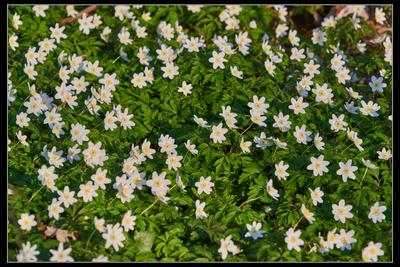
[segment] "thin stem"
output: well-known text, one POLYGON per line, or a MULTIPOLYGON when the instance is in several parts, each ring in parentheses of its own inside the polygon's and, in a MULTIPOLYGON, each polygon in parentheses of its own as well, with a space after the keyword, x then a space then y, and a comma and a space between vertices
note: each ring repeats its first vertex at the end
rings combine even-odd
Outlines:
POLYGON ((259 197, 252 199, 250 199, 244 202, 240 205, 239 204, 239 208, 248 203, 259 199, 262 197, 260 195, 259 197))
POLYGON ((278 148, 278 147, 277 145, 272 155, 272 159, 273 159, 278 148))
POLYGON ((343 153, 354 144, 352 143, 344 149, 341 153, 342 154, 343 153))
POLYGON ((242 133, 240 133, 241 136, 251 128, 254 124, 253 122, 252 122, 249 127, 245 129, 242 133))
POLYGON ((96 231, 96 229, 94 229, 87 240, 85 247, 85 250, 89 249, 88 248, 89 243, 92 237, 96 231))
MULTIPOLYGON (((143 214, 153 207, 157 202, 159 200, 158 197, 157 197, 153 203, 143 211, 141 212, 139 216, 143 215, 143 214)), ((172 190, 176 185, 176 184, 172 186, 168 191, 168 192, 172 190)))
POLYGON ((297 226, 303 218, 305 216, 301 216, 300 218, 296 223, 293 228, 295 230, 297 226))
POLYGON ((367 166, 366 169, 362 178, 360 182, 360 188, 361 186, 361 185, 364 179, 369 168, 367 166))
POLYGON ((28 202, 31 202, 32 199, 45 187, 44 185, 40 187, 31 197, 28 202))
POLYGON ((140 213, 140 216, 143 215, 143 214, 154 206, 158 200, 158 198, 155 199, 155 200, 150 206, 140 213))
POLYGON ((120 57, 119 55, 112 63, 114 64, 120 57))

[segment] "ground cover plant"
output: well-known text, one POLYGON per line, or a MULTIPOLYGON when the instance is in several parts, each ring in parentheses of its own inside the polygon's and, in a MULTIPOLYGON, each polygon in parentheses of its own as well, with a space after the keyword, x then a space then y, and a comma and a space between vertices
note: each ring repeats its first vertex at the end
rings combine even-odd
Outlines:
POLYGON ((392 65, 391 6, 239 6, 235 5, 221 6, 134 6, 10 5, 8 10, 8 261, 339 261, 392 261, 392 65))

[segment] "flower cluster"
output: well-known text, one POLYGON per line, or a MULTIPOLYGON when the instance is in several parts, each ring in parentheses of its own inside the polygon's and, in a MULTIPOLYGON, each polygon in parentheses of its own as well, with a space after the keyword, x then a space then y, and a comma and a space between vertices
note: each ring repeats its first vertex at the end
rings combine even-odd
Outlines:
POLYGON ((243 261, 255 260, 366 261, 390 260, 391 240, 387 238, 391 231, 392 155, 391 131, 392 41, 388 33, 366 38, 364 28, 391 24, 388 8, 347 5, 324 18, 308 34, 293 26, 293 8, 280 5, 252 6, 229 5, 223 6, 161 6, 124 5, 87 7, 36 5, 10 8, 9 28, 8 105, 9 208, 13 210, 9 222, 9 255, 19 262, 49 261, 53 262, 151 260, 220 260, 243 261), (58 245, 46 240, 58 233, 58 245), (40 252, 47 247, 49 258, 40 252))

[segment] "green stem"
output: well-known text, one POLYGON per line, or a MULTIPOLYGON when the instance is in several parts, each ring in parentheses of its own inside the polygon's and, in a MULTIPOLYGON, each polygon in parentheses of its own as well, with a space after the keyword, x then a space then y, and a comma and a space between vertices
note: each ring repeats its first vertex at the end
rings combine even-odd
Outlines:
POLYGON ((28 202, 31 202, 32 199, 45 187, 44 185, 40 187, 31 197, 28 202))
POLYGON ((366 169, 362 178, 360 182, 360 188, 361 186, 361 185, 365 177, 368 170, 368 167, 366 167, 366 169))
POLYGON ((352 143, 344 149, 341 153, 342 154, 343 153, 354 144, 352 143))
POLYGON ((120 57, 119 55, 112 63, 114 64, 120 57))
POLYGON ((87 251, 89 243, 92 237, 96 231, 96 228, 95 231, 94 229, 87 240, 85 247, 86 252, 87 251))
POLYGON ((296 223, 293 228, 295 230, 297 226, 303 218, 305 216, 301 216, 300 218, 296 223))
POLYGON ((240 205, 239 204, 239 208, 248 203, 259 199, 262 197, 260 195, 259 197, 252 199, 250 199, 244 202, 240 205))
POLYGON ((273 159, 278 148, 278 147, 277 145, 272 155, 272 159, 273 159))
POLYGON ((143 214, 154 206, 158 200, 158 198, 155 199, 155 200, 150 206, 140 213, 140 216, 143 215, 143 214))
MULTIPOLYGON (((149 207, 148 207, 144 210, 141 212, 139 216, 143 215, 143 214, 153 207, 157 202, 159 200, 157 196, 155 200, 149 207)), ((172 190, 173 188, 177 186, 176 184, 172 186, 168 191, 168 192, 172 190)))
POLYGON ((242 133, 240 133, 241 136, 251 128, 254 124, 253 122, 252 122, 249 127, 245 129, 242 133))

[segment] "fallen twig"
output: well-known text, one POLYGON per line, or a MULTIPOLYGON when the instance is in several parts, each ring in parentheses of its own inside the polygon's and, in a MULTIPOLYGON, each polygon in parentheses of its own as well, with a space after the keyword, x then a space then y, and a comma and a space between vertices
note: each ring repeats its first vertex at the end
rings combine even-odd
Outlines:
POLYGON ((62 25, 65 24, 71 23, 78 20, 83 14, 89 15, 89 14, 95 10, 96 10, 96 6, 89 6, 81 11, 74 17, 70 17, 62 19, 59 23, 62 25))

